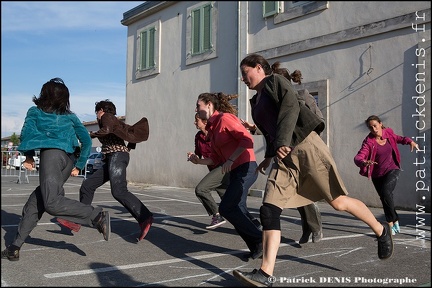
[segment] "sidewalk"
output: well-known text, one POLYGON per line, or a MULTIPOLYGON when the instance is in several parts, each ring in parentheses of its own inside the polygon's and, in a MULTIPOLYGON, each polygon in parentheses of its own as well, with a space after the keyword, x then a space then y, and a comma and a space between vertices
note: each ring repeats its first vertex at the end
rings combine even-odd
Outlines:
MULTIPOLYGON (((205 229, 211 220, 191 188, 166 187, 131 183, 128 188, 154 213, 154 223, 145 239, 140 242, 136 241, 139 231, 138 224, 124 208, 111 196, 109 183, 97 190, 93 204, 109 211, 111 215, 111 238, 107 243, 96 229, 84 226, 75 235, 60 228, 52 216, 45 213, 20 252, 20 260, 16 262, 1 259, 1 286, 42 286, 63 287, 67 286, 120 287, 162 286, 173 287, 238 287, 242 285, 232 275, 232 269, 249 270, 260 267, 261 259, 247 261, 242 257, 248 249, 229 222, 211 231, 205 229)), ((322 217, 324 238, 318 243, 297 244, 301 234, 300 218, 297 209, 284 209, 282 216, 282 239, 275 270, 276 281, 272 287, 308 287, 318 286, 338 287, 355 286, 383 287, 431 287, 430 213, 419 211, 397 211, 400 215, 401 233, 394 236, 394 255, 388 260, 379 260, 377 256, 377 245, 373 233, 366 225, 349 214, 333 210, 327 203, 319 202, 322 217)), ((22 209, 29 195, 38 184, 37 178, 31 176, 30 183, 18 184, 10 178, 2 176, 1 199, 2 250, 11 242, 16 232, 22 209)), ((66 197, 77 199, 82 178, 70 178, 65 186, 66 197)), ((248 197, 248 206, 251 212, 259 218, 260 197, 248 197)), ((378 220, 384 220, 382 208, 370 208, 378 220)), ((216 192, 213 197, 219 202, 216 192)))

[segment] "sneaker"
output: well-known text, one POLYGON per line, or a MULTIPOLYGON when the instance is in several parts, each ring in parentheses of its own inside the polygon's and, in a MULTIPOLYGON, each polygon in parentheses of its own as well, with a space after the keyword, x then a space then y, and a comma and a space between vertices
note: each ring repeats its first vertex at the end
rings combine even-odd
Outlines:
POLYGON ((323 233, 321 229, 319 232, 313 232, 312 235, 312 241, 313 243, 317 243, 321 241, 323 237, 323 233))
POLYGON ((299 241, 299 244, 304 244, 308 242, 309 242, 310 237, 312 233, 310 230, 307 230, 305 233, 304 231, 299 241))
POLYGON ((393 242, 392 238, 389 224, 386 222, 382 222, 383 228, 384 226, 383 232, 381 236, 377 237, 378 245, 378 257, 381 259, 387 259, 391 257, 393 253, 393 242))
POLYGON ((139 239, 138 237, 138 241, 140 241, 144 239, 148 232, 152 224, 154 219, 153 216, 148 217, 146 220, 141 223, 139 223, 139 225, 141 229, 141 233, 139 239))
POLYGON ((247 286, 256 287, 272 287, 273 283, 275 282, 275 278, 273 276, 267 277, 266 276, 262 274, 261 270, 254 269, 252 272, 244 272, 237 270, 233 270, 233 273, 234 277, 241 281, 241 282, 247 286))
POLYGON ((395 233, 400 233, 400 229, 399 222, 397 221, 395 222, 394 222, 393 226, 395 233))
POLYGON ((103 211, 100 213, 100 217, 96 225, 96 227, 100 233, 102 233, 105 240, 108 241, 110 236, 110 216, 108 211, 103 211))
POLYGON ((215 229, 217 227, 222 225, 226 223, 226 221, 221 215, 217 214, 218 215, 214 215, 212 218, 211 224, 208 226, 206 226, 206 229, 210 229, 208 230, 215 229))
POLYGON ((78 232, 80 230, 81 226, 81 225, 67 220, 60 218, 58 218, 56 219, 59 224, 75 232, 78 232))
POLYGON ((11 245, 4 250, 2 251, 1 256, 2 259, 7 259, 11 261, 18 261, 19 259, 19 252, 20 248, 14 245, 11 245))

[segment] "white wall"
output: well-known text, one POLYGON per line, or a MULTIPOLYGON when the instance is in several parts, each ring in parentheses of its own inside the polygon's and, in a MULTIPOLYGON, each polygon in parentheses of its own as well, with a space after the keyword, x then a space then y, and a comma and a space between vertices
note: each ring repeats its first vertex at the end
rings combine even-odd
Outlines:
MULTIPOLYGON (((370 181, 359 175, 353 159, 368 131, 363 121, 369 116, 375 114, 397 133, 404 136, 416 136, 425 132, 430 139, 430 111, 426 111, 428 127, 420 132, 415 125, 416 104, 410 97, 415 94, 416 83, 415 76, 416 70, 411 64, 426 60, 430 71, 430 2, 425 1, 405 2, 328 2, 327 9, 275 24, 273 18, 262 19, 262 2, 232 1, 222 1, 217 3, 219 15, 217 58, 185 66, 185 20, 187 8, 200 1, 179 1, 128 26, 127 87, 126 123, 134 123, 143 116, 149 118, 150 136, 147 142, 137 145, 137 150, 132 152, 128 173, 129 181, 171 186, 194 187, 207 172, 206 167, 194 165, 186 161, 186 152, 193 151, 195 129, 193 121, 196 98, 202 92, 240 93, 240 115, 249 116, 248 100, 254 93, 241 86, 239 75, 239 62, 246 54, 256 52, 264 55, 272 63, 278 60, 291 71, 298 69, 303 72, 304 82, 327 80, 329 85, 327 98, 328 126, 328 144, 351 196, 361 199, 368 205, 380 207, 381 203, 370 181), (136 30, 159 19, 161 23, 161 74, 137 80, 133 76, 136 30), (426 9, 427 14, 426 33, 415 32, 401 17, 426 9), (429 47, 426 59, 417 59, 415 51, 419 44, 429 47), (238 29, 238 24, 246 21, 247 25, 238 29)), ((402 156, 402 174, 395 192, 396 206, 412 209, 419 203, 420 191, 415 192, 418 179, 418 169, 423 168, 429 171, 427 179, 430 185, 430 163, 425 167, 416 167, 413 163, 419 154, 409 153, 409 146, 399 146, 402 156)), ((263 157, 263 138, 254 135, 258 163, 263 157)), ((252 188, 264 189, 266 177, 261 175, 252 188)), ((428 80, 427 98, 430 102, 430 74, 428 80)), ((426 198, 430 210, 430 191, 426 198)), ((418 140, 418 144, 430 143, 418 140)), ((430 151, 426 155, 430 160, 430 151)))

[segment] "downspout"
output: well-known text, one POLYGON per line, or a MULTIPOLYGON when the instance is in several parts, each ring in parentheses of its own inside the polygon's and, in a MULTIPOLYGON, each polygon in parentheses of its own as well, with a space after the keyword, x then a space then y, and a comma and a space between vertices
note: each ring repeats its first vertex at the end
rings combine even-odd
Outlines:
POLYGON ((241 75, 239 66, 240 62, 248 53, 248 29, 247 31, 248 23, 248 1, 238 1, 238 39, 237 56, 237 60, 238 86, 237 90, 239 94, 237 108, 238 106, 238 117, 252 123, 252 121, 249 117, 250 113, 249 95, 247 86, 241 81, 241 75))

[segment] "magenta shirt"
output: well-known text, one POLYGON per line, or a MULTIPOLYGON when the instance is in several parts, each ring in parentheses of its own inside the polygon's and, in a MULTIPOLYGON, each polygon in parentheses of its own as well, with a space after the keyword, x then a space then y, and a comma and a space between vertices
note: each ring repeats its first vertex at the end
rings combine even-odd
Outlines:
POLYGON ((208 121, 205 129, 208 131, 208 136, 211 142, 212 152, 210 156, 214 163, 223 163, 227 161, 238 147, 242 147, 246 149, 233 163, 232 168, 233 169, 242 164, 253 161, 256 161, 256 159, 253 147, 253 139, 249 131, 244 127, 236 116, 230 113, 221 113, 215 111, 208 121))
POLYGON ((374 164, 375 166, 372 172, 372 178, 382 177, 392 170, 398 170, 399 168, 396 164, 395 159, 395 155, 389 142, 390 141, 386 141, 385 145, 381 145, 377 144, 376 146, 377 148, 375 158, 375 162, 379 163, 378 164, 374 164))
MULTIPOLYGON (((198 131, 195 136, 195 151, 194 151, 197 156, 201 158, 209 158, 212 152, 211 143, 210 141, 207 141, 206 136, 202 131, 198 131)), ((219 163, 214 164, 216 165, 207 165, 207 166, 209 170, 210 171, 217 167, 219 163)))
MULTIPOLYGON (((373 134, 369 133, 363 141, 360 149, 357 154, 354 158, 354 162, 360 169, 359 173, 364 176, 369 178, 374 175, 375 166, 377 165, 365 166, 363 165, 363 161, 367 160, 376 161, 375 159, 377 151, 377 143, 373 134)), ((387 141, 390 145, 392 149, 394 156, 395 163, 399 169, 401 159, 399 150, 397 146, 398 144, 405 145, 409 145, 413 140, 408 137, 406 137, 395 134, 391 128, 384 128, 382 138, 387 139, 387 141)))

